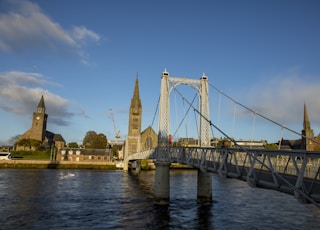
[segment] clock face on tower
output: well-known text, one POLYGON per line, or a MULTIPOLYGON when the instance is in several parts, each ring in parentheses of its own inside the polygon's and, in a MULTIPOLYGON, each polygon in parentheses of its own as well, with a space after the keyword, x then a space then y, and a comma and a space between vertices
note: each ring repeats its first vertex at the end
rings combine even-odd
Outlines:
POLYGON ((40 117, 38 116, 37 115, 36 120, 40 120, 40 117))

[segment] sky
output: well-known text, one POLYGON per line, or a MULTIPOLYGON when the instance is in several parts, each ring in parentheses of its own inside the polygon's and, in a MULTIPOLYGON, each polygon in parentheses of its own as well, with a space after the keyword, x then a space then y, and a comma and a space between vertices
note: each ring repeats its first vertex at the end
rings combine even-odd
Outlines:
MULTIPOLYGON (((272 142, 282 137, 293 138, 290 133, 251 114, 222 95, 221 91, 250 109, 300 133, 303 126, 303 104, 307 105, 311 126, 317 136, 320 130, 320 1, 274 0, 265 1, 245 0, 164 1, 130 0, 53 0, 0 0, 0 146, 9 144, 11 137, 22 134, 31 127, 32 116, 43 94, 48 116, 48 130, 62 135, 67 143, 76 142, 80 144, 88 130, 105 134, 108 139, 114 139, 115 131, 109 110, 112 109, 116 128, 124 139, 128 132, 129 108, 137 75, 143 109, 142 130, 151 124, 157 132, 157 106, 160 93, 161 74, 166 69, 171 76, 198 79, 205 73, 209 80, 209 84, 220 90, 209 87, 210 115, 211 121, 236 139, 266 139, 272 142)), ((170 95, 172 114, 171 124, 172 132, 181 123, 182 111, 188 110, 188 106, 175 92, 170 95)), ((181 124, 180 136, 194 136, 192 115, 181 124)), ((192 100, 195 90, 179 85, 181 91, 192 100)), ((214 129, 213 136, 223 136, 214 129)))

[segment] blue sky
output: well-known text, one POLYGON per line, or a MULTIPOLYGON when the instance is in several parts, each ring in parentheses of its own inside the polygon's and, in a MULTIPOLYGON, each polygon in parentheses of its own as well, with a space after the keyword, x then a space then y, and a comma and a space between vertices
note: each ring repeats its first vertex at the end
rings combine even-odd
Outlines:
MULTIPOLYGON (((302 130, 303 114, 303 102, 307 103, 310 121, 316 135, 320 132, 320 1, 275 0, 263 1, 172 1, 82 0, 54 1, 38 0, 31 1, 1 0, 0 5, 0 112, 1 119, 0 144, 8 144, 8 140, 15 135, 21 134, 31 127, 31 118, 42 95, 44 95, 48 116, 48 130, 62 134, 66 141, 81 143, 87 131, 93 130, 97 132, 106 134, 108 138, 113 139, 114 131, 109 109, 113 110, 116 126, 124 138, 128 132, 128 112, 137 74, 139 78, 139 86, 143 109, 143 129, 152 124, 160 92, 160 79, 162 72, 166 67, 171 76, 199 79, 203 72, 208 76, 210 83, 243 104, 264 115, 298 132, 302 130)), ((209 87, 210 95, 211 120, 230 135, 239 138, 247 139, 251 137, 276 141, 281 134, 280 128, 257 119, 253 122, 253 116, 237 107, 235 119, 233 119, 234 104, 209 87)), ((178 136, 192 136, 192 115, 178 136)), ((181 99, 172 99, 172 107, 176 106, 175 112, 187 109, 181 99)), ((187 95, 194 95, 191 89, 180 88, 187 95)), ((172 130, 179 123, 179 119, 172 119, 172 130)), ((222 135, 214 131, 215 136, 222 135)), ((292 137, 284 132, 285 137, 292 137)), ((154 126, 157 132, 157 121, 154 126)))

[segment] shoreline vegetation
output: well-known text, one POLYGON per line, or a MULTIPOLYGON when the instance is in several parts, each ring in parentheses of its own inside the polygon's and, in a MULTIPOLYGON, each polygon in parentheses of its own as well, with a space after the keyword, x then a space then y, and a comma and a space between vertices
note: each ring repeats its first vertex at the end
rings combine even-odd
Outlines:
MULTIPOLYGON (((15 169, 84 169, 107 170, 122 170, 122 168, 115 167, 117 162, 83 162, 61 161, 39 160, 32 160, 22 159, 16 160, 0 160, 0 169, 8 168, 15 169)), ((192 169, 188 166, 175 163, 172 163, 170 167, 173 169, 192 169)), ((141 165, 141 170, 154 170, 154 165, 149 163, 148 166, 141 165)))
POLYGON ((24 169, 111 169, 113 170, 118 169, 115 162, 76 162, 60 161, 40 160, 4 160, 0 161, 0 169, 3 168, 24 169))
MULTIPOLYGON (((8 168, 15 169, 82 169, 105 170, 124 170, 116 166, 119 161, 70 161, 68 160, 64 161, 50 160, 52 152, 48 151, 11 151, 13 158, 9 160, 0 160, 0 169, 8 168)), ((141 160, 141 170, 154 170, 155 166, 152 160, 141 160)), ((170 167, 172 169, 191 169, 189 166, 176 163, 172 163, 170 167)))

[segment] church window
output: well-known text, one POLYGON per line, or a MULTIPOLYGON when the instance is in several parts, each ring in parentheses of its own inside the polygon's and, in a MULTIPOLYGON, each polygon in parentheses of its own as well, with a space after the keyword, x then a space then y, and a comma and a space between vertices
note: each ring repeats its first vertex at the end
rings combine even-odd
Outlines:
POLYGON ((152 139, 149 135, 146 139, 145 144, 145 149, 148 149, 152 148, 152 139))

